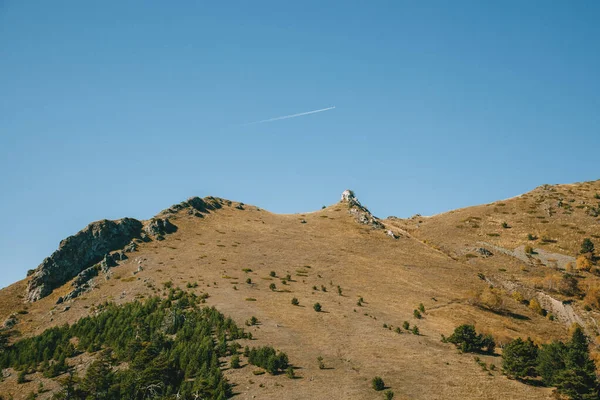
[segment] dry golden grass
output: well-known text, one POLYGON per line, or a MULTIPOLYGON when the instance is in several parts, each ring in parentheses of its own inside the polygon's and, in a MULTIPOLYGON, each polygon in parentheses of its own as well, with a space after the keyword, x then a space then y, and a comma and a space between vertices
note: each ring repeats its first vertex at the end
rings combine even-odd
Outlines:
MULTIPOLYGON (((548 399, 552 389, 529 386, 508 379, 497 372, 483 371, 470 355, 460 355, 452 346, 440 342, 440 334, 449 335, 458 324, 474 323, 479 331, 493 334, 501 344, 520 335, 541 342, 566 338, 567 330, 563 323, 553 322, 516 300, 509 291, 489 288, 488 276, 497 275, 527 284, 546 275, 540 268, 490 248, 495 255, 484 259, 472 251, 481 240, 510 250, 525 244, 529 232, 559 239, 544 246, 544 250, 573 254, 583 235, 557 226, 579 216, 580 209, 573 209, 569 217, 556 213, 559 222, 543 224, 522 211, 541 204, 536 199, 541 188, 522 198, 450 212, 435 217, 385 221, 410 233, 394 241, 382 231, 356 223, 343 203, 313 213, 278 215, 246 205, 243 211, 229 205, 201 219, 181 212, 171 220, 179 229, 164 240, 145 243, 130 258, 114 269, 112 279, 96 278, 97 288, 67 305, 54 306, 57 298, 70 290, 69 284, 27 308, 29 313, 15 328, 24 335, 36 334, 51 326, 72 322, 89 313, 95 305, 108 300, 120 303, 163 293, 164 281, 185 289, 189 283, 195 293, 208 293, 207 305, 215 307, 241 325, 253 315, 262 323, 248 328, 256 339, 250 345, 271 345, 288 353, 300 379, 290 380, 284 376, 254 375, 252 366, 225 371, 241 398, 280 399, 381 399, 369 386, 373 376, 381 376, 399 399, 548 399), (405 321, 418 325, 421 335, 394 332, 405 321), (426 308, 422 319, 414 318, 413 311, 422 302, 426 308), (468 301, 472 293, 479 293, 484 306, 468 301), (312 305, 319 301, 324 312, 316 313, 312 305), (322 356, 327 369, 318 369, 318 357, 322 356), (290 305, 292 297, 299 298, 299 306, 290 305), (290 274, 292 279, 283 284, 281 279, 290 274), (512 228, 500 227, 505 220, 512 228), (144 270, 133 275, 140 264, 144 270), (338 284, 344 295, 336 293, 338 284), (275 282, 277 290, 268 289, 275 282), (363 297, 362 307, 356 304, 363 297)), ((26 283, 22 281, 0 291, 1 312, 6 316, 24 306, 21 299, 26 283)), ((500 357, 482 357, 482 361, 500 366, 500 357)), ((0 385, 0 392, 12 388, 10 378, 0 385)), ((592 222, 579 226, 590 234, 592 222)))

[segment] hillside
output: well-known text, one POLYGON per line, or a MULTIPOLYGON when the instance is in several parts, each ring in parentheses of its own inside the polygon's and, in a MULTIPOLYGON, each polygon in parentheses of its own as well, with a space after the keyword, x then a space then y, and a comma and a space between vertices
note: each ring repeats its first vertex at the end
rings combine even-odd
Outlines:
MULTIPOLYGON (((600 244, 599 205, 600 181, 579 184, 546 186, 509 200, 457 210, 430 217, 376 219, 347 191, 341 201, 316 212, 280 216, 251 205, 215 198, 194 198, 165 210, 149 221, 124 220, 95 222, 67 241, 26 278, 0 291, 0 319, 8 321, 11 342, 43 333, 48 328, 72 324, 84 316, 100 314, 99 307, 107 301, 120 305, 155 296, 166 298, 173 287, 198 295, 254 337, 236 340, 242 346, 271 346, 287 354, 298 378, 267 374, 254 375, 259 368, 248 364, 243 356, 241 369, 229 369, 229 359, 221 359, 223 375, 233 384, 234 398, 287 399, 380 399, 382 395, 371 388, 371 378, 381 376, 398 399, 549 399, 554 389, 510 380, 499 371, 501 358, 497 355, 480 355, 480 359, 496 370, 484 369, 468 354, 460 354, 451 344, 440 342, 441 335, 449 335, 458 324, 474 324, 478 331, 492 334, 500 346, 517 337, 530 337, 538 344, 567 339, 573 321, 583 325, 588 336, 597 337, 598 304, 590 298, 600 281, 593 271, 576 270, 576 257, 586 236, 600 244), (563 269, 569 269, 578 281, 578 293, 567 294, 560 288, 563 269), (523 303, 538 298, 545 313, 523 303), (418 326, 418 336, 403 328, 403 322, 418 326), (421 319, 414 314, 420 303, 426 309, 421 319), (493 289, 494 305, 484 296, 493 289), (260 323, 244 326, 253 315, 260 323), (323 307, 320 313, 312 308, 317 301, 323 307), (322 357, 325 369, 319 368, 318 357, 322 357), (299 306, 291 305, 292 298, 298 298, 299 306), (527 254, 525 246, 532 246, 533 252, 527 254)), ((18 372, 9 367, 0 386, 0 394, 18 399, 37 389, 40 381, 47 390, 37 398, 50 398, 59 385, 39 372, 28 373, 29 382, 17 384, 18 372)), ((82 374, 98 353, 91 351, 66 360, 82 374)))

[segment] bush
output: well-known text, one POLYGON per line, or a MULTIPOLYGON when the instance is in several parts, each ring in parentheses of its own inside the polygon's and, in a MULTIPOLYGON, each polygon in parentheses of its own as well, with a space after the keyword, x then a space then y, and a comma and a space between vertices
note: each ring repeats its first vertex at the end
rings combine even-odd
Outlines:
POLYGON ((323 361, 323 357, 322 356, 318 356, 317 358, 318 364, 319 369, 325 369, 325 365, 323 361))
POLYGON ((291 303, 292 305, 297 306, 299 305, 299 301, 295 296, 293 299, 292 297, 291 303))
POLYGON ((536 298, 532 298, 529 302, 529 308, 534 312, 540 315, 544 314, 543 313, 543 309, 540 304, 538 300, 536 298))
POLYGON ((378 376, 377 376, 372 379, 372 388, 377 391, 381 391, 384 390, 385 386, 385 384, 382 378, 378 376))
POLYGON ((249 351, 248 362, 253 365, 258 366, 264 369, 268 372, 273 375, 287 369, 289 366, 288 358, 286 354, 282 352, 277 353, 275 349, 269 346, 264 346, 266 347, 253 348, 249 351))
POLYGON ((392 400, 394 396, 394 392, 390 390, 384 392, 384 398, 387 400, 392 400))
POLYGON ((410 326, 409 322, 408 321, 404 321, 402 326, 404 326, 402 327, 406 330, 409 330, 410 326))
POLYGON ((480 352, 485 348, 487 353, 493 353, 495 349, 495 341, 491 335, 487 335, 477 334, 474 326, 472 325, 465 324, 456 328, 451 336, 446 339, 446 341, 455 345, 463 352, 480 352))
POLYGON ((503 349, 502 356, 502 370, 507 376, 519 379, 529 376, 536 376, 536 372, 538 349, 529 337, 526 342, 520 338, 518 338, 508 343, 503 349))
POLYGON ((230 365, 232 369, 236 369, 240 368, 240 357, 237 355, 233 355, 230 362, 230 365))
POLYGON ((506 222, 502 222, 502 228, 506 229, 510 228, 509 224, 506 222))
POLYGON ((487 287, 475 294, 475 295, 471 300, 473 304, 482 308, 490 310, 496 312, 502 312, 504 309, 504 302, 500 291, 495 288, 487 287))
POLYGON ((527 235, 527 239, 531 241, 537 240, 538 237, 530 233, 527 235))
POLYGON ((313 305, 313 309, 317 312, 321 312, 322 308, 322 306, 318 302, 313 305))
POLYGON ((418 309, 421 313, 425 313, 425 305, 424 307, 423 303, 420 303, 418 307, 418 309))
POLYGON ((593 253, 594 251, 594 245, 590 238, 585 238, 582 243, 580 251, 581 254, 593 253))
POLYGON ((420 314, 419 310, 415 309, 413 312, 413 316, 418 319, 421 319, 422 317, 421 312, 420 314))
POLYGON ((271 271, 270 273, 270 277, 276 277, 276 272, 275 271, 271 271))
POLYGON ((271 291, 275 291, 276 290, 276 286, 275 283, 271 283, 269 286, 269 287, 271 291))
POLYGON ((286 376, 290 379, 295 379, 295 374, 294 370, 291 366, 286 369, 286 376))
POLYGON ((524 250, 526 254, 530 254, 530 255, 534 254, 534 248, 530 245, 526 245, 524 249, 524 250))
POLYGON ((420 333, 420 332, 417 326, 415 324, 412 329, 412 333, 415 335, 419 335, 420 333))
POLYGON ((576 266, 577 270, 589 272, 592 268, 593 264, 589 257, 585 255, 579 255, 576 260, 576 266))

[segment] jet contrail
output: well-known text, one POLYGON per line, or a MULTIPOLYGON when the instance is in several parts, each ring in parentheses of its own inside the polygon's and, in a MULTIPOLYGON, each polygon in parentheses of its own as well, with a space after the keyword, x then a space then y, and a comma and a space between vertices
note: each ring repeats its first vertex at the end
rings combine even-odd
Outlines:
POLYGON ((316 110, 305 112, 289 115, 277 117, 269 119, 258 121, 242 124, 242 126, 251 125, 255 124, 271 122, 279 120, 287 119, 317 113, 337 108, 334 106, 326 108, 317 110, 316 110))

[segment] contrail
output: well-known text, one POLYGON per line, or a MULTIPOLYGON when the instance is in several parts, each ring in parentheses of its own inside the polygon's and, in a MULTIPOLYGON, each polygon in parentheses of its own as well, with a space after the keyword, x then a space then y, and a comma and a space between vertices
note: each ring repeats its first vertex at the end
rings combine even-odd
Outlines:
POLYGON ((279 120, 287 119, 317 113, 337 108, 334 106, 326 108, 317 110, 316 110, 305 112, 289 115, 277 117, 269 119, 253 122, 242 124, 242 126, 257 124, 271 122, 279 120))

